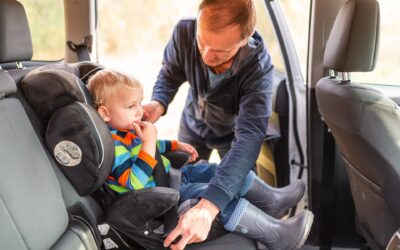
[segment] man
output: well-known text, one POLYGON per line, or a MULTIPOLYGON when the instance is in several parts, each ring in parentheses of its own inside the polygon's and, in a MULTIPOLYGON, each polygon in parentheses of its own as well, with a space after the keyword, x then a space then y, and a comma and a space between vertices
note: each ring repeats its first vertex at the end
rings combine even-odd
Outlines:
MULTIPOLYGON (((261 37, 255 30, 256 16, 254 5, 251 0, 202 0, 196 20, 182 20, 177 24, 164 52, 163 65, 153 90, 152 101, 144 107, 145 119, 155 123, 166 111, 182 82, 188 81, 191 86, 181 120, 179 135, 179 140, 193 145, 197 150, 201 159, 208 159, 212 149, 217 148, 222 160, 208 187, 200 194, 201 200, 180 218, 178 226, 172 231, 164 242, 165 246, 169 246, 177 237, 182 236, 178 243, 171 245, 171 249, 182 249, 188 244, 205 240, 208 234, 212 222, 220 211, 224 210, 245 184, 246 177, 254 165, 265 137, 271 112, 272 84, 272 64, 261 37)), ((280 200, 274 209, 282 210, 283 203, 293 205, 297 203, 304 193, 304 184, 298 181, 284 190, 268 189, 266 200, 280 200)), ((248 193, 251 201, 251 191, 255 192, 265 188, 257 178, 258 188, 251 187, 248 193)))

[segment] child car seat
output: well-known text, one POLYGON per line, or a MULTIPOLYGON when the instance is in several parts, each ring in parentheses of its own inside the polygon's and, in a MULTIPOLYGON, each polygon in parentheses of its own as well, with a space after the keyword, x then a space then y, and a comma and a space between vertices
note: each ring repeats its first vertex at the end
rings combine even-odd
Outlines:
MULTIPOLYGON (((86 87, 73 70, 74 68, 67 65, 41 67, 29 73, 21 82, 21 86, 26 98, 47 128, 45 135, 45 142, 48 149, 55 159, 60 168, 81 196, 92 194, 97 190, 102 189, 102 194, 99 199, 107 215, 106 221, 117 230, 129 236, 147 248, 160 248, 164 231, 159 229, 164 222, 160 218, 176 205, 179 199, 179 192, 175 189, 164 187, 158 187, 129 192, 122 195, 116 195, 104 184, 111 171, 114 155, 113 142, 108 127, 97 113, 91 106, 92 102, 86 87)), ((182 159, 186 155, 180 155, 179 160, 184 163, 182 159)), ((92 68, 93 72, 99 68, 92 68)), ((162 165, 162 160, 157 162, 162 165)), ((167 217, 171 219, 171 214, 167 217)))

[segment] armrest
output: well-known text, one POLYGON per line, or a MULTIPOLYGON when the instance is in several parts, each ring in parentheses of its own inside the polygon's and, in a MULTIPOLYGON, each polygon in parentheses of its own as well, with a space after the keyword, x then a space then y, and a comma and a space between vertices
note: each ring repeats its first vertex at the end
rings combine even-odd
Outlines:
POLYGON ((400 243, 400 228, 398 231, 394 233, 394 234, 390 240, 387 246, 386 250, 395 250, 399 249, 400 243))
POLYGON ((183 151, 171 151, 164 154, 163 155, 167 158, 168 158, 173 168, 178 169, 182 168, 183 166, 187 164, 190 156, 189 154, 183 151))

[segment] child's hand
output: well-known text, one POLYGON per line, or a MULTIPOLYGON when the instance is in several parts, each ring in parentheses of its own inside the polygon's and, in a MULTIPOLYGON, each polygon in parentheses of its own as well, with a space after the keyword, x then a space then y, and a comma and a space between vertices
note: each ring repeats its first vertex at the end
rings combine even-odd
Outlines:
POLYGON ((135 130, 137 134, 141 139, 143 143, 156 143, 157 137, 157 129, 155 125, 149 122, 145 121, 141 121, 140 123, 134 123, 133 125, 135 130))
POLYGON ((199 156, 197 151, 194 147, 189 144, 177 141, 177 150, 183 151, 189 153, 190 155, 189 162, 192 162, 196 160, 199 156))

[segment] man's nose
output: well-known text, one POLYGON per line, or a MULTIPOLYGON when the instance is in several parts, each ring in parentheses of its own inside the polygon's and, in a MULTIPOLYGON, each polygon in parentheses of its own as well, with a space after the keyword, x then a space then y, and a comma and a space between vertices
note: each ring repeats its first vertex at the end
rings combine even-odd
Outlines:
POLYGON ((215 57, 215 53, 213 53, 213 52, 209 47, 205 47, 203 51, 203 54, 204 60, 211 60, 215 57))

